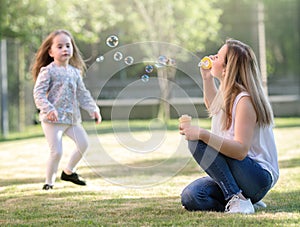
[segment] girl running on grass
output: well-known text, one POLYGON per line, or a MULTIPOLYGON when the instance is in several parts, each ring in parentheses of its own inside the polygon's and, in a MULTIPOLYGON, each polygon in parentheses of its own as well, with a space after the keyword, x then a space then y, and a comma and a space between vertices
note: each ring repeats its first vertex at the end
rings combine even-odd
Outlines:
POLYGON ((47 163, 45 184, 42 189, 48 190, 53 188, 55 182, 58 165, 63 153, 62 146, 62 138, 64 134, 72 139, 76 144, 76 148, 73 152, 67 165, 61 173, 61 180, 69 181, 79 185, 86 185, 86 183, 76 172, 75 168, 81 159, 88 147, 88 143, 87 134, 81 124, 81 119, 80 108, 86 110, 97 123, 101 122, 102 118, 98 107, 83 83, 82 76, 85 72, 86 66, 82 58, 79 50, 71 34, 65 30, 56 30, 51 33, 43 42, 37 52, 32 68, 32 72, 35 83, 33 94, 36 106, 40 111, 39 118, 47 141, 50 149, 50 156, 47 163))

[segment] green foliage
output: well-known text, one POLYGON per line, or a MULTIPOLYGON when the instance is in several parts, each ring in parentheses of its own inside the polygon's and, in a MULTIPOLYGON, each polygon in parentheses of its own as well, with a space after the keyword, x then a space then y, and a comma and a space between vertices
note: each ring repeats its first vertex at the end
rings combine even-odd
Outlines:
POLYGON ((77 39, 86 43, 98 43, 103 41, 102 34, 114 31, 121 35, 125 42, 135 42, 143 40, 160 41, 175 43, 192 50, 204 49, 206 40, 215 40, 220 26, 218 20, 221 13, 220 9, 213 7, 218 0, 206 1, 202 1, 182 0, 166 2, 161 0, 143 1, 134 1, 96 0, 92 1, 84 0, 60 1, 56 0, 29 0, 25 1, 13 0, 1 0, 1 24, 0 33, 2 37, 16 37, 33 46, 38 45, 43 37, 54 29, 61 28, 65 28, 71 31, 77 39))
MULTIPOLYGON (((211 51, 212 47, 228 36, 244 40, 255 47, 256 33, 255 29, 256 19, 256 7, 257 1, 243 0, 228 0, 224 1, 216 0, 207 1, 197 0, 178 0, 174 1, 150 0, 126 0, 122 1, 116 0, 96 0, 92 1, 84 0, 61 1, 55 0, 1 0, 0 17, 0 37, 9 37, 18 38, 26 46, 35 51, 45 36, 54 29, 63 28, 70 30, 78 41, 92 46, 90 51, 95 51, 95 46, 102 44, 109 33, 117 33, 122 39, 122 44, 145 41, 162 41, 176 44, 195 52, 211 51)), ((270 74, 294 74, 299 72, 299 30, 298 26, 299 16, 299 0, 280 1, 264 0, 265 8, 265 20, 267 44, 268 69, 270 74)), ((33 55, 27 50, 26 56, 33 55)), ((92 55, 83 50, 87 56, 92 55)))
POLYGON ((1 19, 1 24, 2 24, 0 32, 2 37, 7 38, 17 38, 21 40, 25 43, 30 42, 33 44, 37 44, 39 39, 41 38, 41 29, 46 27, 47 21, 46 17, 48 15, 46 6, 44 7, 45 3, 43 1, 35 0, 28 1, 8 0, 2 0, 1 9, 3 5, 4 13, 1 19))
MULTIPOLYGON (((264 3, 264 20, 266 45, 267 67, 268 76, 273 77, 284 77, 289 76, 294 77, 298 77, 300 70, 300 57, 299 53, 300 45, 299 15, 300 8, 300 4, 299 0, 264 0, 260 2, 264 3)), ((239 39, 251 45, 259 57, 258 44, 257 16, 258 10, 257 4, 260 0, 227 0, 225 1, 220 1, 220 7, 224 10, 220 20, 222 27, 220 34, 223 40, 229 37, 239 39)))
POLYGON ((158 41, 172 43, 176 44, 193 52, 205 50, 205 43, 208 41, 216 41, 218 32, 221 26, 219 20, 222 10, 216 6, 217 1, 188 0, 166 1, 159 0, 143 1, 137 0, 131 1, 127 0, 125 1, 119 2, 118 12, 124 16, 124 20, 116 25, 121 29, 120 34, 122 34, 128 42, 153 41, 158 41))
POLYGON ((268 60, 270 72, 271 75, 277 75, 281 77, 284 76, 284 77, 298 74, 299 77, 300 67, 299 63, 300 61, 300 57, 299 53, 300 47, 300 31, 299 26, 300 16, 300 4, 299 0, 275 0, 277 1, 269 0, 264 0, 265 4, 266 38, 266 42, 268 53, 268 60))
MULTIPOLYGON (((120 1, 116 0, 96 0, 92 1, 84 0, 61 1, 55 0, 1 0, 0 19, 0 37, 14 37, 22 40, 24 44, 34 50, 40 45, 42 39, 51 31, 58 28, 65 28, 71 31, 77 40, 90 45, 98 45, 103 44, 106 37, 109 33, 116 33, 122 37, 122 44, 144 41, 162 41, 176 44, 195 52, 203 52, 216 43, 227 37, 231 37, 245 40, 254 46, 255 39, 256 7, 257 1, 243 0, 245 1, 231 0, 221 1, 217 0, 207 1, 179 0, 175 1, 149 0, 151 1, 129 0, 120 1)), ((271 74, 282 73, 291 73, 299 72, 299 55, 297 51, 299 47, 299 30, 297 26, 299 19, 299 4, 298 0, 280 1, 264 0, 267 44, 268 69, 271 74)))
POLYGON ((115 12, 113 7, 109 2, 109 0, 96 0, 92 1, 82 0, 65 1, 51 0, 21 0, 2 0, 1 9, 2 13, 1 18, 1 24, 0 33, 2 37, 14 37, 20 39, 27 45, 37 48, 40 44, 43 38, 54 29, 64 28, 70 30, 78 40, 82 40, 91 43, 99 41, 99 35, 102 31, 115 24, 120 18, 115 12))

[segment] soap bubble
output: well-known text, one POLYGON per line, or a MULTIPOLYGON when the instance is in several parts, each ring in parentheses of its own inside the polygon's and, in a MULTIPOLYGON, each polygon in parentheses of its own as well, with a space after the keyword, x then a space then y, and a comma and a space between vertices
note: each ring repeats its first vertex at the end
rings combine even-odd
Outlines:
POLYGON ((104 56, 100 56, 96 58, 96 62, 100 62, 104 61, 104 56))
POLYGON ((166 56, 162 55, 158 57, 158 63, 162 65, 167 65, 168 62, 168 58, 166 56))
POLYGON ((145 68, 146 73, 151 73, 153 70, 153 66, 151 65, 146 65, 145 68))
POLYGON ((146 83, 147 82, 149 81, 149 76, 146 74, 145 74, 141 76, 141 80, 146 83))
POLYGON ((170 66, 176 66, 176 60, 171 58, 169 58, 168 62, 170 66))
MULTIPOLYGON (((186 113, 186 109, 174 104, 170 97, 166 98, 161 95, 160 79, 156 73, 175 73, 174 67, 185 76, 201 90, 203 86, 202 82, 199 78, 199 68, 195 67, 199 61, 198 57, 192 52, 188 52, 179 46, 161 42, 140 42, 120 47, 121 41, 120 36, 118 46, 114 48, 107 46, 105 42, 108 35, 104 39, 103 45, 110 50, 105 54, 100 52, 94 58, 95 63, 88 69, 85 83, 94 98, 99 100, 99 106, 106 103, 105 97, 111 99, 111 109, 107 115, 111 120, 113 132, 111 138, 115 141, 114 145, 116 149, 111 149, 111 144, 101 137, 101 130, 91 122, 84 124, 89 134, 90 150, 85 158, 89 168, 100 178, 109 182, 120 186, 138 188, 151 187, 165 182, 176 176, 191 160, 190 152, 187 148, 186 141, 183 137, 175 141, 173 135, 167 128, 167 122, 158 121, 150 116, 156 117, 154 112, 146 116, 143 112, 145 105, 152 107, 161 102, 169 103, 174 114, 179 116, 186 113), (142 118, 146 118, 142 128, 136 126, 130 123, 131 119, 139 116, 140 110, 142 118), (124 78, 123 70, 135 66, 140 67, 140 73, 134 73, 135 69, 131 69, 132 72, 127 71, 128 75, 128 81, 120 83, 124 78), (124 61, 127 56, 132 56, 134 60, 133 64, 129 66, 124 61), (123 58, 119 61, 114 61, 115 52, 121 52, 123 58), (102 63, 96 61, 101 55, 105 58, 102 63), (146 65, 153 66, 153 72, 147 73, 152 69, 146 65), (130 73, 135 74, 135 78, 129 77, 130 73), (172 57, 176 58, 175 67, 173 62, 172 57), (120 124, 119 118, 125 119, 120 124), (160 71, 157 65, 165 70, 160 71), (159 55, 165 55, 161 57, 158 63, 159 55), (119 83, 115 84, 116 79, 119 83)), ((183 87, 170 78, 168 81, 178 97, 185 98, 185 105, 189 105, 189 114, 196 119, 199 113, 191 99, 188 88, 183 87)))
POLYGON ((116 52, 113 57, 115 61, 118 61, 122 60, 123 56, 124 55, 120 52, 116 52))
POLYGON ((113 35, 109 36, 106 40, 107 47, 108 46, 112 48, 116 47, 118 45, 119 41, 118 37, 116 35, 113 35))
POLYGON ((124 61, 126 65, 130 65, 133 64, 134 60, 134 58, 130 56, 127 56, 124 60, 124 61))

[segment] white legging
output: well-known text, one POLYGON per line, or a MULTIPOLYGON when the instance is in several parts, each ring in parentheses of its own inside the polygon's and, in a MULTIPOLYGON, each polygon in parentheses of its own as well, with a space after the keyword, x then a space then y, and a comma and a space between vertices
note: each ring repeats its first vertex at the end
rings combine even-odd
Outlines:
POLYGON ((58 168, 59 162, 61 159, 63 151, 62 138, 64 134, 71 138, 76 144, 76 148, 71 155, 70 159, 66 167, 67 170, 74 172, 76 166, 81 159, 84 153, 88 147, 88 138, 87 134, 82 125, 55 124, 42 122, 42 127, 46 138, 50 148, 50 155, 47 163, 46 174, 46 178, 45 183, 50 185, 54 185, 58 168))

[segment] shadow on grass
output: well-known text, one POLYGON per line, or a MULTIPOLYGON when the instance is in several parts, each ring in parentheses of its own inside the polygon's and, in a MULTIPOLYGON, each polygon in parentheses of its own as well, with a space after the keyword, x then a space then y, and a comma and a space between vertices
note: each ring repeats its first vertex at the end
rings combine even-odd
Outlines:
POLYGON ((43 184, 43 183, 45 179, 43 178, 21 178, 23 179, 17 178, 11 178, 9 179, 1 179, 0 183, 0 187, 11 186, 21 185, 26 184, 39 183, 43 184))
POLYGON ((204 211, 190 212, 181 208, 180 195, 165 195, 160 196, 156 195, 148 197, 132 197, 130 191, 115 192, 89 191, 69 191, 65 188, 61 189, 55 189, 50 192, 36 193, 33 195, 25 195, 19 194, 3 201, 3 207, 0 207, 0 211, 3 216, 3 223, 7 226, 18 224, 18 225, 49 226, 50 223, 54 226, 289 226, 297 226, 297 215, 293 216, 293 213, 299 213, 299 201, 291 201, 292 197, 300 193, 300 191, 288 193, 274 193, 268 198, 273 200, 268 203, 268 207, 264 209, 258 210, 254 215, 229 215, 222 212, 202 212, 204 211))
POLYGON ((300 127, 300 120, 299 116, 295 116, 295 117, 277 118, 275 118, 275 128, 285 128, 300 127))
POLYGON ((275 192, 271 191, 267 196, 267 204, 268 206, 266 212, 299 212, 300 208, 300 199, 299 201, 300 190, 294 190, 296 191, 282 192, 275 192))
MULTIPOLYGON (((176 206, 181 206, 180 201, 180 194, 171 197, 167 196, 159 197, 143 198, 121 198, 109 199, 101 200, 102 205, 100 206, 106 207, 110 207, 114 205, 118 208, 126 209, 130 209, 136 207, 140 213, 143 209, 146 210, 147 208, 147 204, 151 204, 158 208, 159 207, 164 211, 164 207, 169 210, 172 206, 172 204, 176 206), (121 206, 125 204, 127 206, 121 206)), ((262 211, 266 213, 289 212, 299 212, 300 208, 300 201, 293 199, 299 197, 300 190, 295 190, 295 191, 280 193, 269 193, 264 201, 267 201, 267 208, 261 208, 257 211, 262 211)), ((59 195, 73 198, 75 194, 68 192, 61 192, 59 195)), ((91 192, 81 192, 77 195, 82 196, 88 196, 91 192)), ((181 209, 185 212, 192 213, 201 213, 201 211, 190 212, 183 209, 181 209)), ((126 197, 126 192, 123 192, 123 195, 126 197)), ((147 209, 157 209, 155 208, 149 208, 147 209)))
POLYGON ((80 169, 86 173, 90 171, 89 178, 98 178, 103 176, 112 178, 131 177, 152 176, 167 177, 171 175, 174 176, 180 176, 178 175, 188 176, 188 175, 202 172, 195 161, 190 157, 174 157, 176 158, 144 160, 132 163, 103 164, 99 163, 99 165, 90 165, 82 167, 80 169))
MULTIPOLYGON (((88 166, 81 166, 78 171, 84 178, 91 179, 100 179, 98 178, 112 179, 112 181, 108 180, 110 182, 114 182, 114 179, 122 180, 122 178, 127 178, 138 179, 136 182, 138 183, 144 177, 148 177, 154 179, 157 177, 157 179, 169 179, 175 176, 188 176, 192 174, 199 173, 199 175, 204 172, 199 170, 199 168, 195 162, 191 158, 187 158, 182 163, 180 158, 171 158, 167 160, 163 159, 147 160, 133 163, 131 168, 129 168, 129 171, 123 171, 122 164, 118 165, 108 165, 88 166), (165 163, 158 168, 153 168, 143 171, 143 168, 154 167, 160 163, 165 163), (174 172, 170 172, 171 167, 174 172)), ((2 179, 0 182, 0 187, 35 183, 39 183, 43 184, 45 178, 12 178, 8 179, 2 179)), ((59 180, 59 176, 56 177, 57 181, 59 180)), ((160 180, 157 184, 161 183, 160 180)))
MULTIPOLYGON (((96 178, 104 176, 114 178, 118 178, 123 176, 126 177, 133 176, 138 174, 137 168, 145 168, 157 166, 159 167, 154 168, 150 171, 146 171, 141 174, 150 176, 154 174, 160 174, 160 176, 166 175, 170 169, 178 170, 171 175, 176 176, 188 176, 192 174, 201 174, 205 173, 197 164, 192 157, 185 157, 185 160, 183 161, 179 158, 169 158, 168 160, 162 159, 148 160, 137 162, 130 164, 126 164, 126 167, 132 167, 132 169, 128 171, 124 171, 124 163, 113 165, 102 165, 100 162, 99 165, 89 166, 83 167, 87 173, 89 168, 93 173, 88 175, 91 178, 96 178), (158 165, 162 163, 165 165, 158 165)), ((300 158, 292 158, 294 159, 283 160, 279 161, 279 169, 300 167, 300 158)))
POLYGON ((35 138, 39 138, 44 137, 44 134, 42 133, 36 133, 38 134, 26 135, 22 135, 24 134, 17 136, 12 136, 8 138, 6 138, 0 137, 0 142, 16 141, 21 140, 31 139, 35 138))
POLYGON ((300 123, 296 123, 294 124, 289 124, 277 125, 274 127, 280 129, 283 128, 295 128, 300 127, 300 123))
POLYGON ((279 167, 282 168, 289 168, 300 167, 300 158, 296 158, 292 159, 284 160, 279 161, 279 167))
MULTIPOLYGON (((79 173, 84 177, 90 179, 97 179, 101 178, 112 179, 121 179, 122 177, 129 178, 135 178, 141 180, 141 177, 150 177, 155 176, 159 178, 157 179, 167 178, 169 179, 176 176, 186 176, 197 175, 201 176, 205 173, 192 158, 193 157, 188 157, 182 162, 181 158, 170 158, 167 160, 163 159, 147 160, 136 162, 126 166, 130 168, 126 171, 124 171, 124 164, 104 165, 101 164, 92 166, 80 166, 79 173), (148 167, 153 167, 149 171, 148 167), (139 171, 144 169, 145 167, 146 171, 139 171), (169 171, 174 170, 174 173, 169 171), (154 166, 158 166, 157 168, 154 166)), ((10 179, 2 179, 0 182, 0 186, 18 185, 25 184, 44 182, 44 178, 26 178, 22 179, 18 178, 12 178, 10 179)), ((279 165, 280 169, 287 168, 292 168, 299 167, 300 158, 296 158, 280 161, 279 160, 279 165)))

